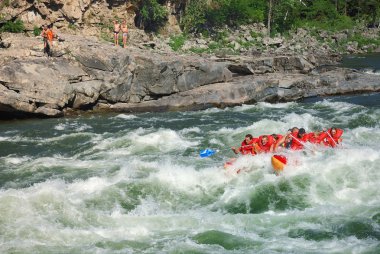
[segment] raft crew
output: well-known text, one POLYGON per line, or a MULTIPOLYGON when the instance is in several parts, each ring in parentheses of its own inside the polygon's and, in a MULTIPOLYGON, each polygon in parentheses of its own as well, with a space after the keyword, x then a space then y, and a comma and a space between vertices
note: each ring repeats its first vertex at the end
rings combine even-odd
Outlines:
POLYGON ((252 134, 247 134, 244 139, 239 148, 231 147, 235 154, 239 154, 248 155, 246 154, 255 155, 261 153, 275 152, 277 149, 282 147, 286 149, 295 150, 301 150, 305 148, 305 143, 319 144, 331 147, 335 147, 342 142, 342 138, 343 130, 338 128, 332 127, 326 131, 320 132, 314 132, 306 133, 306 130, 303 128, 294 127, 288 130, 287 134, 283 136, 279 134, 263 135, 257 138, 253 138, 252 134))

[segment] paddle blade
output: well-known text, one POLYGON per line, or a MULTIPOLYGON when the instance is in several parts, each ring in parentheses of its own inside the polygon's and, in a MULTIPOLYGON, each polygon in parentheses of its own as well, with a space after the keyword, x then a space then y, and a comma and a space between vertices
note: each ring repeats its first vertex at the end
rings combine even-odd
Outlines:
POLYGON ((216 153, 216 151, 211 149, 204 149, 206 150, 201 150, 199 155, 203 158, 211 156, 216 153))

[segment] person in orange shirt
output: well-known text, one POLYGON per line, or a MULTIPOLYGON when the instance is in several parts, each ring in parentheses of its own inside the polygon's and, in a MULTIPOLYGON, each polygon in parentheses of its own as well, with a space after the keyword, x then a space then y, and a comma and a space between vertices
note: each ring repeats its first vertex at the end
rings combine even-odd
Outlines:
POLYGON ((51 28, 50 28, 46 25, 44 25, 41 34, 42 38, 43 36, 44 42, 44 53, 48 53, 46 54, 50 57, 52 57, 53 48, 53 44, 54 34, 51 28))

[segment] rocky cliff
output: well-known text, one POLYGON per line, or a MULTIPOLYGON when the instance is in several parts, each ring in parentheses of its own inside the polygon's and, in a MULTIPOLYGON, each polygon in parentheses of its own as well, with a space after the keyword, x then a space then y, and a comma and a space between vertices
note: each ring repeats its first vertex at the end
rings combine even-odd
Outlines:
POLYGON ((380 76, 366 74, 344 69, 334 68, 318 70, 315 59, 297 55, 282 55, 269 57, 239 56, 221 58, 215 57, 206 58, 195 55, 179 55, 171 53, 158 53, 150 49, 141 49, 133 46, 125 49, 101 42, 95 38, 64 35, 65 41, 55 42, 53 58, 48 58, 42 54, 42 39, 11 34, 3 34, 3 43, 11 46, 6 49, 0 49, 0 114, 2 118, 40 116, 56 117, 83 111, 124 111, 128 112, 174 110, 189 110, 215 106, 219 107, 264 101, 272 102, 293 100, 316 95, 328 95, 361 92, 380 91, 380 76))

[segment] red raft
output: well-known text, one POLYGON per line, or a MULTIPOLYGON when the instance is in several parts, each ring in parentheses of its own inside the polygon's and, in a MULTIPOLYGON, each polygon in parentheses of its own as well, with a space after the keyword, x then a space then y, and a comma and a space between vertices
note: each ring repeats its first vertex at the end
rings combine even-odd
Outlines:
POLYGON ((286 157, 282 155, 276 155, 278 154, 271 156, 271 161, 273 169, 277 172, 283 170, 287 163, 287 159, 286 157))

